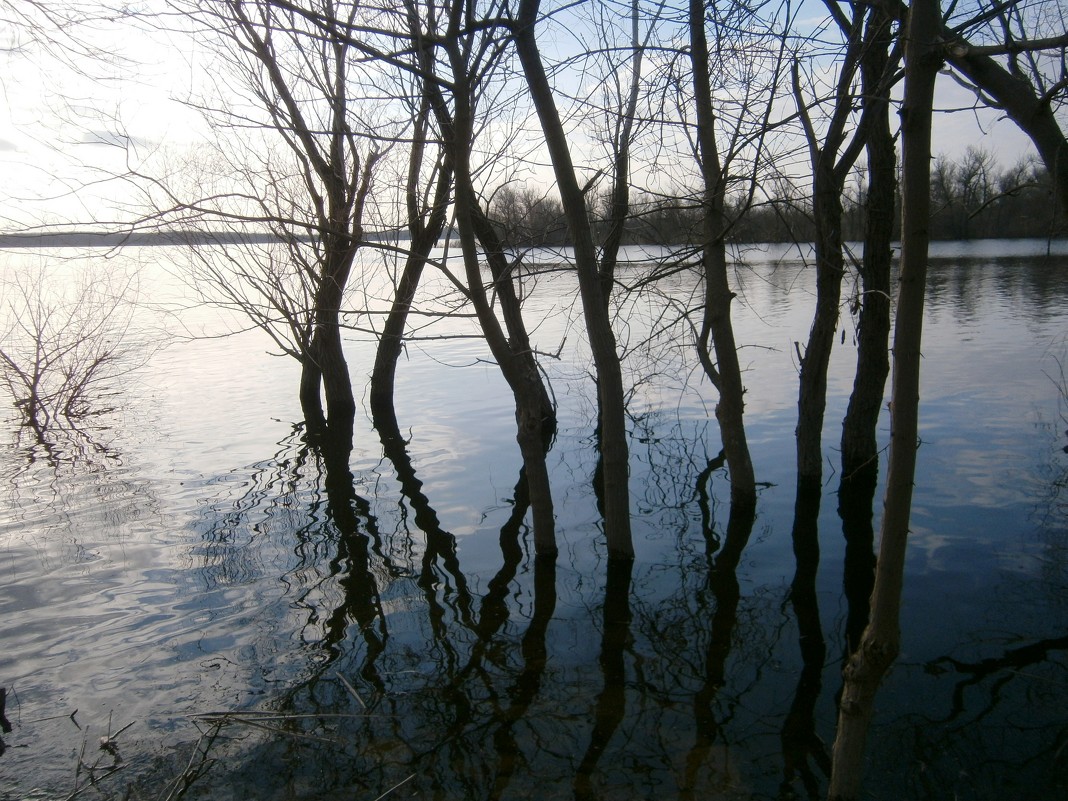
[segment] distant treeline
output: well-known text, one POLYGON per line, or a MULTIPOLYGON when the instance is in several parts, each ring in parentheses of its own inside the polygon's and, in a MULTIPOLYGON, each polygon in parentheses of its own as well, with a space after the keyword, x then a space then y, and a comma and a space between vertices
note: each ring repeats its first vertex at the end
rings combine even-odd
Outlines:
MULTIPOLYGON (((940 155, 932 166, 932 204, 931 237, 937 240, 959 240, 993 238, 1042 238, 1068 235, 1064 211, 1058 208, 1047 172, 1038 160, 1024 160, 1009 168, 1000 167, 990 152, 970 147, 958 162, 940 155)), ((733 222, 729 238, 736 242, 812 242, 815 232, 810 203, 803 190, 784 180, 768 191, 769 196, 747 207, 743 199, 735 199, 727 213, 733 222)), ((490 212, 504 240, 516 247, 569 245, 562 209, 554 194, 535 188, 505 187, 497 192, 490 203, 490 212)), ((626 225, 624 241, 631 244, 683 244, 697 242, 701 211, 690 198, 637 197, 626 225)), ((866 188, 863 169, 858 169, 842 200, 844 239, 856 241, 864 239, 866 188)), ((607 198, 594 198, 590 210, 594 219, 606 218, 607 198)), ((900 219, 900 208, 895 210, 895 226, 900 219)))
MULTIPOLYGON (((958 162, 941 155, 932 164, 932 201, 931 238, 937 240, 1062 237, 1068 235, 1065 211, 1058 207, 1047 171, 1039 161, 1029 158, 1004 169, 988 151, 970 147, 958 162)), ((495 191, 487 207, 502 240, 511 247, 565 246, 570 244, 562 208, 555 192, 540 188, 506 186, 495 191)), ((741 199, 734 200, 728 209, 732 242, 812 242, 815 232, 810 203, 803 190, 783 179, 768 191, 769 197, 748 205, 741 199)), ((175 231, 94 232, 88 231, 0 234, 0 248, 33 247, 105 247, 242 243, 251 244, 275 240, 272 234, 234 230, 213 232, 175 231)), ((632 244, 679 245, 697 243, 701 212, 691 198, 637 197, 625 226, 624 243, 632 244)), ((843 236, 848 241, 864 239, 866 190, 864 169, 858 169, 843 198, 843 236)), ((593 197, 589 208, 594 221, 607 218, 607 197, 593 197)), ((368 240, 402 240, 408 237, 405 231, 368 232, 368 240)), ((901 217, 897 207, 894 218, 896 227, 901 217)))
POLYGON ((0 248, 93 247, 111 248, 129 246, 165 246, 216 243, 253 243, 273 241, 274 235, 238 231, 220 232, 205 232, 156 230, 148 231, 103 231, 72 230, 5 234, 0 233, 0 248))
MULTIPOLYGON (((124 232, 104 231, 72 230, 23 233, 0 233, 0 248, 50 248, 54 247, 91 248, 111 248, 131 246, 175 246, 239 244, 261 244, 280 241, 274 233, 240 230, 199 231, 195 230, 159 230, 124 232)), ((407 232, 379 232, 367 234, 369 240, 394 240, 406 237, 407 232)), ((312 237, 300 238, 310 243, 312 237)))

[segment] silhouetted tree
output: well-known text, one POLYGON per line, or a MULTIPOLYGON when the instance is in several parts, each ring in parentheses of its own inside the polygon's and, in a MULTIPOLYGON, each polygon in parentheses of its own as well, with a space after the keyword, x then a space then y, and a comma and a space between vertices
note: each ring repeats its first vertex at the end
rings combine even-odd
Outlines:
POLYGON ((520 0, 513 30, 516 48, 551 160, 560 198, 572 242, 586 327, 595 364, 600 414, 599 426, 600 450, 603 473, 604 520, 609 558, 632 559, 634 554, 631 533, 628 454, 622 372, 600 274, 591 221, 583 191, 579 184, 567 136, 536 38, 540 12, 540 0, 520 0))

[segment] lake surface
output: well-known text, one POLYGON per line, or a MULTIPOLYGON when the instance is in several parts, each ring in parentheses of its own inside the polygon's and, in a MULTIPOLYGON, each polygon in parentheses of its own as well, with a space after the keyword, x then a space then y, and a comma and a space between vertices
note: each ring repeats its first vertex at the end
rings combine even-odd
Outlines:
MULTIPOLYGON (((618 324, 629 386, 635 564, 609 572, 591 478, 595 467, 591 371, 571 272, 545 270, 527 278, 531 330, 556 397, 561 431, 549 455, 561 551, 555 567, 536 562, 515 493, 520 464, 509 391, 464 317, 435 323, 410 344, 399 372, 397 412, 408 446, 387 456, 368 419, 360 413, 350 463, 355 497, 341 505, 326 492, 323 467, 302 441, 294 362, 267 353, 272 343, 257 331, 207 338, 240 327, 241 319, 197 302, 179 278, 188 260, 180 249, 148 247, 117 252, 0 250, 3 274, 137 274, 137 331, 168 344, 122 382, 115 409, 45 450, 19 428, 7 397, 0 465, 0 686, 8 687, 0 799, 120 796, 210 798, 396 798, 763 799, 820 796, 834 725, 855 567, 865 562, 863 533, 847 551, 838 501, 837 444, 855 362, 848 279, 830 382, 817 550, 794 555, 796 342, 805 343, 812 312, 814 275, 796 250, 750 248, 738 261, 735 318, 746 374, 748 435, 762 491, 752 531, 730 531, 726 471, 705 469, 720 449, 712 389, 701 380, 684 328, 670 324, 694 289, 685 273, 620 304, 618 324)), ((1062 243, 986 242, 935 246, 926 311, 920 449, 902 618, 904 650, 880 691, 868 748, 866 798, 1062 799, 1068 791, 1068 406, 1061 365, 1068 369, 1068 248, 1062 243)), ((371 338, 354 330, 346 347, 358 397, 365 392, 373 351, 371 338)), ((447 282, 436 277, 423 293, 426 309, 447 304, 447 282)), ((382 281, 372 261, 357 282, 374 298, 382 281)), ((645 254, 634 248, 621 280, 638 281, 645 254)))

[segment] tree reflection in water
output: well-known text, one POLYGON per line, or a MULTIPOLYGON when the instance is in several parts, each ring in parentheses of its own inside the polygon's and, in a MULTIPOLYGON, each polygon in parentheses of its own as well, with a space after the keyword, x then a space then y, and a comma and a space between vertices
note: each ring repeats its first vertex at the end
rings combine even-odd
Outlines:
MULTIPOLYGON (((755 519, 754 510, 732 508, 722 549, 714 559, 711 544, 707 550, 708 567, 703 595, 711 595, 716 605, 705 647, 703 681, 693 694, 694 743, 686 754, 684 779, 680 792, 681 797, 687 799, 704 797, 708 786, 722 791, 731 787, 738 780, 726 764, 712 766, 712 777, 707 784, 698 780, 702 769, 710 759, 717 740, 725 740, 721 728, 729 722, 729 717, 721 717, 714 703, 727 684, 726 663, 734 641, 734 632, 741 595, 737 572, 742 553, 749 540, 755 519)), ((710 526, 706 531, 706 539, 712 543, 712 530, 710 526)), ((699 476, 699 488, 706 477, 704 470, 699 476)))
MULTIPOLYGON (((838 654, 828 664, 826 636, 840 625, 848 648, 865 610, 865 582, 870 582, 873 485, 838 497, 845 535, 846 610, 825 630, 818 595, 839 582, 828 568, 820 583, 819 488, 797 495, 793 525, 793 578, 788 586, 750 578, 748 553, 774 534, 766 527, 754 538, 754 512, 731 509, 726 525, 716 520, 721 462, 701 457, 704 438, 673 427, 642 419, 640 429, 650 434, 635 456, 656 479, 637 483, 658 512, 658 531, 677 540, 655 560, 592 565, 534 558, 524 518, 528 508, 523 476, 517 474, 510 508, 497 533, 499 555, 488 570, 464 570, 468 544, 444 528, 400 436, 383 436, 385 461, 370 474, 349 468, 349 442, 309 449, 297 431, 241 485, 241 496, 209 505, 199 554, 203 588, 282 580, 259 613, 263 633, 244 651, 255 694, 237 704, 287 717, 268 732, 233 725, 213 745, 214 769, 190 788, 189 795, 210 798, 224 786, 235 797, 377 797, 404 781, 397 797, 499 799, 671 797, 733 799, 817 797, 825 790, 826 738, 832 733, 838 654)), ((945 770, 934 750, 967 748, 977 715, 1004 715, 1003 685, 1020 682, 1018 669, 954 656, 931 665, 942 684, 954 677, 959 695, 990 687, 987 705, 964 703, 943 720, 895 718, 885 724, 898 742, 876 755, 926 753, 945 770), (946 738, 936 743, 924 732, 933 724, 946 738)), ((1048 759, 1054 775, 1066 733, 1041 738, 1032 760, 1048 759)), ((921 774, 906 768, 909 778, 886 791, 925 797, 921 774)), ((1058 641, 1051 641, 1044 670, 1056 672, 1058 641)))
POLYGON ((626 679, 625 652, 630 644, 630 590, 633 566, 632 560, 608 560, 603 609, 602 634, 599 662, 603 676, 603 687, 596 700, 593 711, 593 726, 588 745, 579 763, 574 782, 574 794, 577 801, 585 801, 599 797, 592 778, 609 743, 624 718, 626 709, 626 679))
POLYGON ((799 488, 796 496, 792 538, 796 567, 788 598, 797 621, 802 666, 792 702, 784 720, 781 732, 784 765, 782 792, 785 797, 792 797, 794 780, 800 779, 807 798, 816 799, 822 795, 822 782, 816 770, 825 778, 830 775, 830 753, 816 732, 815 708, 821 692, 826 649, 820 617, 816 585, 820 554, 818 521, 822 489, 818 482, 805 482, 799 478, 799 488))

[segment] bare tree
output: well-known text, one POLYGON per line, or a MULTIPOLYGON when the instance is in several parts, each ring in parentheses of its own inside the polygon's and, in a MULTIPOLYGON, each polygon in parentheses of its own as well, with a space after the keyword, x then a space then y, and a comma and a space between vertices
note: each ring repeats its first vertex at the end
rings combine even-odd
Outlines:
POLYGON ((41 0, 0 0, 0 20, 4 33, 0 41, 0 51, 13 52, 26 52, 42 49, 51 58, 56 58, 79 69, 85 69, 84 59, 105 60, 114 55, 95 48, 86 42, 83 34, 98 23, 112 21, 112 15, 99 3, 88 0, 70 0, 61 5, 41 0))
POLYGON ((42 269, 14 274, 3 285, 4 304, 0 316, 4 326, 0 342, 0 376, 24 422, 40 440, 51 427, 82 427, 95 416, 111 410, 122 378, 144 363, 153 350, 150 338, 133 327, 137 274, 119 276, 101 275, 61 276, 57 270, 42 269))
POLYGON ((1068 209, 1068 143, 1058 118, 1058 111, 1068 98, 1068 74, 1064 68, 1068 45, 1063 6, 1059 4, 1029 4, 1011 0, 1006 2, 983 4, 977 9, 968 8, 959 24, 943 23, 941 34, 945 42, 944 55, 956 74, 971 86, 982 104, 1003 110, 1033 142, 1051 176, 1061 209, 1068 209), (1035 35, 1044 29, 1049 36, 1035 35), (973 33, 982 44, 973 43, 973 33))
MULTIPOLYGON (((521 265, 509 259, 476 189, 472 154, 482 122, 478 101, 489 93, 495 74, 506 54, 505 41, 491 24, 470 26, 480 13, 475 3, 461 0, 438 9, 409 0, 405 5, 410 46, 418 57, 418 71, 425 77, 429 103, 452 168, 454 187, 453 211, 465 270, 465 291, 472 304, 488 346, 512 392, 516 404, 517 434, 529 493, 536 553, 550 557, 556 555, 555 522, 545 455, 555 428, 555 411, 541 377, 523 318, 519 294, 515 284, 521 265), (491 279, 488 286, 483 276, 483 264, 487 265, 491 279), (500 319, 494 307, 491 292, 499 305, 500 319)), ((491 19, 500 11, 494 3, 482 12, 491 19)))
POLYGON ((895 326, 893 381, 891 408, 891 452, 875 586, 871 606, 871 619, 859 645, 845 668, 845 682, 839 706, 838 729, 834 749, 829 797, 833 801, 859 798, 866 731, 871 718, 876 689, 900 648, 899 609, 917 449, 920 352, 929 238, 927 229, 930 204, 931 125, 935 80, 943 61, 939 40, 940 16, 937 0, 914 0, 910 6, 905 59, 905 88, 902 113, 903 162, 903 203, 901 277, 895 326))
POLYGON ((566 227, 563 221, 563 211, 558 201, 541 188, 529 184, 519 187, 509 184, 498 189, 493 195, 489 213, 503 245, 511 249, 515 249, 563 244, 566 240, 566 227))
POLYGON ((341 0, 308 0, 317 14, 335 25, 334 35, 307 21, 300 9, 262 0, 173 0, 174 7, 200 28, 199 34, 217 37, 221 59, 244 85, 244 93, 221 108, 202 101, 204 114, 225 135, 244 132, 243 150, 224 157, 225 182, 216 193, 201 187, 178 188, 159 178, 152 179, 151 190, 164 192, 164 207, 156 217, 210 230, 219 224, 251 235, 240 248, 227 241, 219 247, 202 248, 199 274, 210 294, 219 295, 272 337, 282 350, 299 360, 302 369, 299 396, 310 435, 317 436, 330 428, 350 435, 355 406, 350 376, 342 347, 340 316, 351 271, 364 241, 364 216, 376 164, 387 152, 354 105, 355 85, 365 79, 354 48, 335 29, 342 22, 351 25, 363 9, 360 3, 341 0))
POLYGON ((598 387, 600 450, 602 464, 605 529, 609 559, 632 559, 634 554, 631 532, 629 482, 629 463, 622 372, 600 274, 592 226, 583 189, 580 185, 562 119, 538 44, 536 34, 541 17, 540 0, 520 0, 513 30, 516 48, 546 143, 573 246, 583 311, 595 366, 598 387))
POLYGON ((864 213, 864 250, 858 267, 861 278, 857 338, 857 364, 853 387, 843 424, 841 442, 843 484, 862 473, 870 480, 877 476, 878 464, 877 426, 883 403, 886 379, 889 373, 889 338, 891 318, 891 272, 896 200, 898 191, 895 137, 890 121, 890 92, 901 57, 900 45, 895 45, 893 9, 884 3, 873 6, 865 23, 864 46, 860 55, 861 100, 867 119, 864 143, 867 158, 866 171, 868 177, 864 213))
POLYGON ((386 437, 397 435, 394 415, 386 405, 418 276, 443 227, 450 197, 463 257, 465 278, 454 276, 444 263, 438 263, 473 306, 491 350, 516 398, 520 444, 530 490, 537 552, 555 555, 554 524, 545 459, 548 438, 555 430, 555 412, 541 378, 525 328, 515 284, 519 265, 509 262, 479 199, 471 153, 482 124, 476 102, 489 91, 504 49, 494 31, 495 4, 484 9, 465 1, 442 6, 411 1, 398 8, 366 7, 367 17, 339 18, 329 9, 310 8, 282 0, 272 3, 311 28, 326 42, 340 42, 360 55, 370 70, 395 71, 416 84, 407 101, 414 131, 405 185, 407 222, 413 240, 387 322, 372 382, 373 408, 386 437), (425 147, 433 142, 440 156, 424 163, 425 147), (483 255, 493 280, 487 285, 482 276, 483 255), (503 322, 497 318, 493 302, 498 301, 503 322))
POLYGON ((726 460, 730 472, 732 502, 751 509, 756 503, 755 476, 744 428, 744 388, 730 309, 735 296, 729 285, 726 249, 727 239, 735 220, 728 207, 728 193, 733 189, 744 201, 733 209, 735 215, 744 212, 752 202, 764 153, 783 64, 782 40, 769 33, 770 45, 757 33, 747 42, 751 50, 740 44, 748 32, 761 30, 762 21, 743 4, 710 5, 702 0, 690 0, 688 8, 689 49, 695 114, 693 146, 701 184, 700 273, 704 290, 701 321, 696 345, 698 357, 706 375, 720 394, 715 413, 721 428, 726 460), (713 86, 712 74, 727 75, 736 69, 742 74, 737 87, 741 97, 729 112, 723 108, 726 93, 713 86), (710 42, 705 29, 711 23, 715 38, 710 42))
POLYGON ((843 51, 828 99, 830 108, 821 125, 811 112, 824 104, 823 98, 807 101, 802 85, 800 64, 795 62, 793 76, 795 100, 808 144, 812 174, 812 207, 815 226, 816 305, 807 344, 800 356, 797 443, 798 491, 818 488, 822 480, 822 434, 826 404, 827 376, 841 304, 841 287, 845 269, 844 242, 842 236, 842 196, 845 181, 865 146, 874 115, 882 110, 887 102, 891 75, 870 76, 867 88, 876 93, 863 104, 859 120, 854 119, 853 110, 860 94, 859 80, 864 52, 881 46, 885 54, 886 39, 878 25, 866 25, 867 19, 882 14, 878 7, 856 6, 849 16, 832 2, 827 2, 828 11, 843 40, 843 51))

